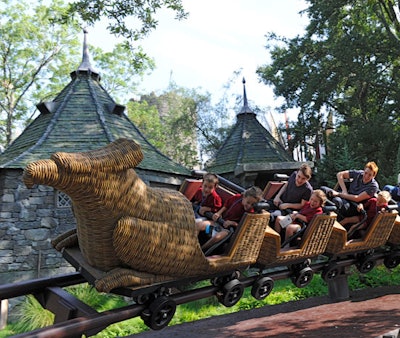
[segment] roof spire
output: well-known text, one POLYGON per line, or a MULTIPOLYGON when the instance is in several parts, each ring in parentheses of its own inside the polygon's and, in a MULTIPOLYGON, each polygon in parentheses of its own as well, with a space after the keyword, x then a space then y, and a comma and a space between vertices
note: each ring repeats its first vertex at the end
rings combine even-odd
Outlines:
POLYGON ((90 60, 89 49, 88 51, 87 36, 88 32, 87 28, 83 28, 84 37, 83 46, 82 61, 80 65, 77 70, 79 72, 84 72, 86 71, 92 74, 99 79, 99 75, 97 71, 95 71, 91 65, 90 60))
POLYGON ((239 114, 254 113, 250 108, 248 105, 248 103, 246 91, 245 84, 246 82, 244 76, 242 81, 243 85, 243 106, 239 114))

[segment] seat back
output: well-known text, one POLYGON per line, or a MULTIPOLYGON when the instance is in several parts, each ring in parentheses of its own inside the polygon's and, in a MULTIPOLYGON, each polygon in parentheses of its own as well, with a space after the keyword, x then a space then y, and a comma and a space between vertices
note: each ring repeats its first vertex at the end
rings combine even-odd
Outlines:
POLYGON ((388 243, 392 245, 400 245, 400 216, 398 215, 397 215, 394 226, 388 240, 388 243))
MULTIPOLYGON (((344 179, 344 182, 347 188, 349 188, 350 185, 353 180, 354 179, 349 178, 348 179, 344 179)), ((338 182, 336 182, 335 187, 334 185, 333 190, 337 191, 341 191, 341 189, 338 182)))
POLYGON ((245 213, 235 231, 232 235, 226 250, 226 255, 234 261, 248 261, 255 262, 258 256, 264 237, 265 231, 269 223, 270 213, 254 214, 245 213))
POLYGON ((338 255, 358 252, 376 248, 386 244, 396 222, 398 216, 397 211, 392 211, 390 212, 378 213, 368 227, 364 235, 361 239, 355 239, 347 242, 346 230, 342 227, 334 230, 334 233, 328 246, 328 253, 338 255))
POLYGON ((333 214, 323 214, 315 215, 305 230, 303 235, 299 244, 302 254, 307 255, 317 255, 324 252, 332 233, 333 227, 335 223, 336 219, 336 214, 332 213, 333 214))
POLYGON ((263 197, 266 201, 267 200, 273 199, 278 192, 285 184, 285 182, 271 181, 269 181, 265 187, 263 193, 263 197))
MULTIPOLYGON (((179 190, 182 193, 191 201, 197 191, 202 185, 202 179, 185 179, 181 186, 179 190)), ((227 188, 220 184, 218 184, 216 191, 220 196, 222 200, 223 204, 230 197, 236 194, 237 193, 232 190, 227 188)))
POLYGON ((235 195, 236 193, 220 185, 219 184, 216 190, 217 192, 220 196, 222 200, 223 204, 227 201, 226 200, 235 195))
POLYGON ((397 214, 397 210, 392 212, 388 212, 378 213, 368 227, 364 235, 361 240, 362 241, 371 248, 374 248, 385 244, 387 241, 391 233, 395 223, 397 214))
POLYGON ((186 196, 189 200, 189 201, 192 200, 192 199, 197 191, 202 185, 202 180, 196 179, 185 179, 180 188, 179 191, 186 196))

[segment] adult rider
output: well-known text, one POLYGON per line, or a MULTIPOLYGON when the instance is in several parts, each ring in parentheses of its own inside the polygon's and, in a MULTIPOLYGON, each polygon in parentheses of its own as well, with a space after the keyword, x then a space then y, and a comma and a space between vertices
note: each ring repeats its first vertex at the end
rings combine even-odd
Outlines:
POLYGON ((343 218, 357 215, 359 213, 357 209, 357 204, 365 202, 376 194, 379 189, 379 185, 375 178, 378 172, 378 167, 375 162, 370 161, 366 164, 363 170, 348 170, 337 172, 337 181, 340 188, 340 192, 324 186, 321 188, 337 207, 338 221, 342 220, 343 218), (350 180, 351 182, 347 188, 345 180, 350 180))

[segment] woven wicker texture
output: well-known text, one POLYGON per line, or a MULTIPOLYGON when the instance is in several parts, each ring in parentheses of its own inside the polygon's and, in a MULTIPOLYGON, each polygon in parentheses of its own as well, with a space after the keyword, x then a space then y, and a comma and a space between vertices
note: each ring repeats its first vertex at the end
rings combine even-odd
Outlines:
POLYGON ((332 234, 327 246, 326 253, 333 255, 338 255, 373 249, 386 244, 394 226, 397 215, 396 211, 395 212, 379 213, 374 219, 372 223, 368 228, 363 238, 355 240, 347 241, 347 232, 342 226, 336 225, 333 230, 332 234))
MULTIPOLYGON (((179 237, 179 247, 174 247, 164 241, 148 240, 147 245, 139 244, 134 251, 125 250, 123 253, 124 257, 123 261, 139 270, 139 266, 148 269, 149 266, 160 273, 145 273, 129 269, 116 268, 95 283, 97 290, 107 292, 117 287, 146 285, 164 281, 174 280, 184 277, 199 277, 245 267, 254 264, 259 253, 264 233, 269 221, 269 213, 264 214, 247 214, 242 220, 232 238, 226 254, 205 257, 200 248, 197 237, 183 235, 180 230, 172 231, 160 230, 171 239, 174 233, 179 237)), ((119 253, 128 232, 131 239, 143 236, 139 229, 143 224, 138 227, 125 217, 119 222, 115 235, 122 240, 114 242, 119 253)), ((149 239, 160 233, 154 227, 149 229, 153 229, 143 234, 149 239)))
POLYGON ((42 160, 31 163, 25 168, 24 181, 29 187, 33 184, 46 184, 64 192, 71 197, 74 213, 77 223, 76 233, 71 231, 56 238, 52 243, 57 250, 78 244, 82 255, 89 265, 107 272, 106 276, 95 282, 98 291, 108 291, 115 287, 147 284, 184 276, 197 276, 207 273, 229 270, 233 267, 243 267, 255 262, 269 218, 269 214, 246 216, 238 228, 227 255, 213 257, 209 259, 205 257, 198 242, 191 203, 178 191, 149 187, 138 177, 132 168, 140 162, 143 156, 139 146, 133 140, 121 139, 99 150, 83 153, 56 153, 48 160, 42 160))
POLYGON ((399 214, 396 218, 396 220, 391 233, 389 237, 388 242, 389 243, 392 245, 399 245, 400 243, 400 217, 399 214))
POLYGON ((310 223, 303 235, 299 248, 281 249, 280 246, 281 245, 280 236, 276 231, 268 227, 264 237, 257 263, 262 266, 276 265, 280 265, 283 263, 301 258, 304 259, 322 254, 325 250, 331 235, 333 227, 336 221, 336 215, 317 215, 310 223))

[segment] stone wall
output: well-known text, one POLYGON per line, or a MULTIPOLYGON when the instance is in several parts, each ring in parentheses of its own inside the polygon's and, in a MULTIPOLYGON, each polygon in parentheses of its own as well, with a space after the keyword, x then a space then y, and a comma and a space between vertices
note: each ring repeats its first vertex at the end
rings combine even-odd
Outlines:
POLYGON ((22 170, 14 169, 0 169, 0 189, 2 193, 0 201, 0 284, 22 281, 75 271, 51 245, 50 241, 58 235, 75 226, 75 221, 70 206, 58 206, 58 194, 53 188, 45 186, 36 186, 32 189, 28 189, 22 181, 22 170))

